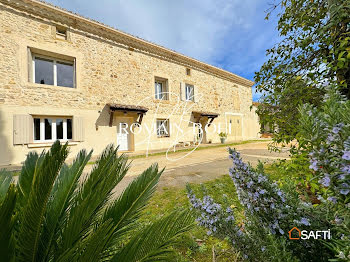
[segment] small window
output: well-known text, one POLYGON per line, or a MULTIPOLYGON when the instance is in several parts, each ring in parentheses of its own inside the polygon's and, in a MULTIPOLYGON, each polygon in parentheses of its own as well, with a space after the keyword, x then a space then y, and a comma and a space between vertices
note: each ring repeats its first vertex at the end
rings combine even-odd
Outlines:
POLYGON ((190 76, 191 74, 191 69, 190 68, 186 68, 186 75, 190 76))
POLYGON ((167 119, 157 119, 157 123, 156 121, 157 127, 157 136, 160 137, 169 137, 170 135, 169 124, 169 120, 167 119))
POLYGON ((194 86, 192 85, 186 84, 185 88, 186 100, 189 101, 194 101, 194 86))
POLYGON ((165 79, 156 78, 155 81, 155 98, 161 100, 167 100, 169 99, 168 92, 168 81, 165 79))
POLYGON ((72 118, 66 118, 60 117, 56 118, 48 117, 33 117, 33 122, 34 142, 51 142, 57 140, 67 141, 72 139, 72 118))
POLYGON ((61 39, 67 40, 67 28, 60 26, 56 26, 56 38, 61 39))
POLYGON ((75 86, 75 70, 74 61, 65 61, 39 55, 33 55, 33 75, 34 83, 41 84, 58 86, 74 88, 75 86))

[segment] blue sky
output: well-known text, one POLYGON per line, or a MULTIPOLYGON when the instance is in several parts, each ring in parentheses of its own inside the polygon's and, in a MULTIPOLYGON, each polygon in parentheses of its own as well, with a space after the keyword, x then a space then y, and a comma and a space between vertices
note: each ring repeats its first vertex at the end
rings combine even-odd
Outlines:
MULTIPOLYGON (((275 15, 268 21, 264 20, 266 10, 270 7, 268 3, 274 2, 267 0, 161 0, 101 0, 97 1, 85 0, 46 0, 51 3, 90 18, 100 21, 123 31, 161 45, 186 55, 232 72, 253 81, 254 74, 266 60, 265 51, 279 41, 278 33, 276 29, 277 19, 275 15)), ((260 96, 253 88, 253 100, 257 101, 260 96)))

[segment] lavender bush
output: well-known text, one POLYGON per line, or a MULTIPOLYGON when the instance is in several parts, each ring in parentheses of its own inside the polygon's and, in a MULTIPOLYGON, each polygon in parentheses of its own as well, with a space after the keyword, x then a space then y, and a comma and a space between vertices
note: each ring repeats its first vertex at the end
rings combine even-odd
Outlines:
POLYGON ((231 208, 215 202, 210 196, 206 195, 201 199, 196 196, 189 186, 188 189, 188 197, 193 207, 198 213, 197 222, 208 229, 208 233, 220 238, 227 238, 241 253, 243 259, 250 261, 327 261, 330 255, 327 249, 320 247, 319 243, 311 240, 307 242, 303 241, 296 242, 288 239, 288 232, 292 227, 296 226, 303 229, 308 229, 313 226, 325 229, 329 226, 310 204, 303 202, 299 199, 297 194, 290 190, 291 185, 285 185, 282 189, 265 175, 261 164, 255 169, 243 162, 238 152, 233 149, 229 149, 229 156, 233 162, 233 166, 230 170, 230 175, 236 188, 239 200, 245 210, 243 220, 236 219, 234 212, 231 208), (314 215, 318 215, 316 219, 314 215))
POLYGON ((314 180, 318 187, 317 194, 323 205, 329 205, 333 214, 333 218, 331 220, 335 226, 334 243, 328 244, 336 254, 336 258, 334 261, 350 261, 350 101, 335 91, 328 93, 325 97, 323 107, 319 109, 314 108, 309 105, 305 105, 301 110, 302 116, 300 124, 301 129, 300 136, 307 147, 310 163, 309 167, 313 173, 314 180))

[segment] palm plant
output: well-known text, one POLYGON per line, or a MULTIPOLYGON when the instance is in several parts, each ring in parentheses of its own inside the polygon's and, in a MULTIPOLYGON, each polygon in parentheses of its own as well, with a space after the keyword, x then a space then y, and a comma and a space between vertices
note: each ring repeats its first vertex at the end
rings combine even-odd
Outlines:
POLYGON ((172 213, 141 229, 138 225, 138 221, 148 201, 154 192, 163 170, 158 171, 158 165, 152 165, 130 183, 121 194, 115 194, 114 189, 127 173, 130 165, 124 155, 117 156, 117 149, 112 145, 107 147, 100 156, 89 174, 84 174, 83 171, 91 156, 92 152, 80 151, 71 165, 64 164, 68 153, 67 144, 61 145, 57 140, 49 151, 41 154, 29 153, 21 171, 17 183, 12 182, 12 174, 6 171, 0 171, 0 257, 6 261, 126 261, 166 261, 168 256, 172 252, 171 246, 178 240, 180 235, 192 227, 192 219, 190 213, 182 211, 172 213))

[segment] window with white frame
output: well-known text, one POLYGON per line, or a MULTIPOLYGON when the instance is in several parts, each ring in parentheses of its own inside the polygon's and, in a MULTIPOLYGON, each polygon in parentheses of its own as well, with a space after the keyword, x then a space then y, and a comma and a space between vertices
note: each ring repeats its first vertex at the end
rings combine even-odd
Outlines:
POLYGON ((194 101, 194 86, 189 84, 186 84, 185 88, 186 100, 189 101, 194 101))
POLYGON ((52 142, 56 140, 60 140, 65 141, 71 140, 73 133, 72 118, 64 117, 33 117, 33 134, 34 142, 52 142))
POLYGON ((155 81, 155 98, 161 100, 168 100, 168 88, 167 81, 166 79, 156 78, 155 81))
POLYGON ((157 136, 160 137, 169 137, 170 135, 169 124, 169 120, 167 119, 157 119, 156 122, 157 132, 157 136))
POLYGON ((58 59, 46 56, 33 54, 33 62, 32 66, 33 66, 32 70, 33 74, 33 82, 39 84, 67 87, 74 88, 75 86, 75 66, 74 61, 70 61, 66 60, 58 59))

